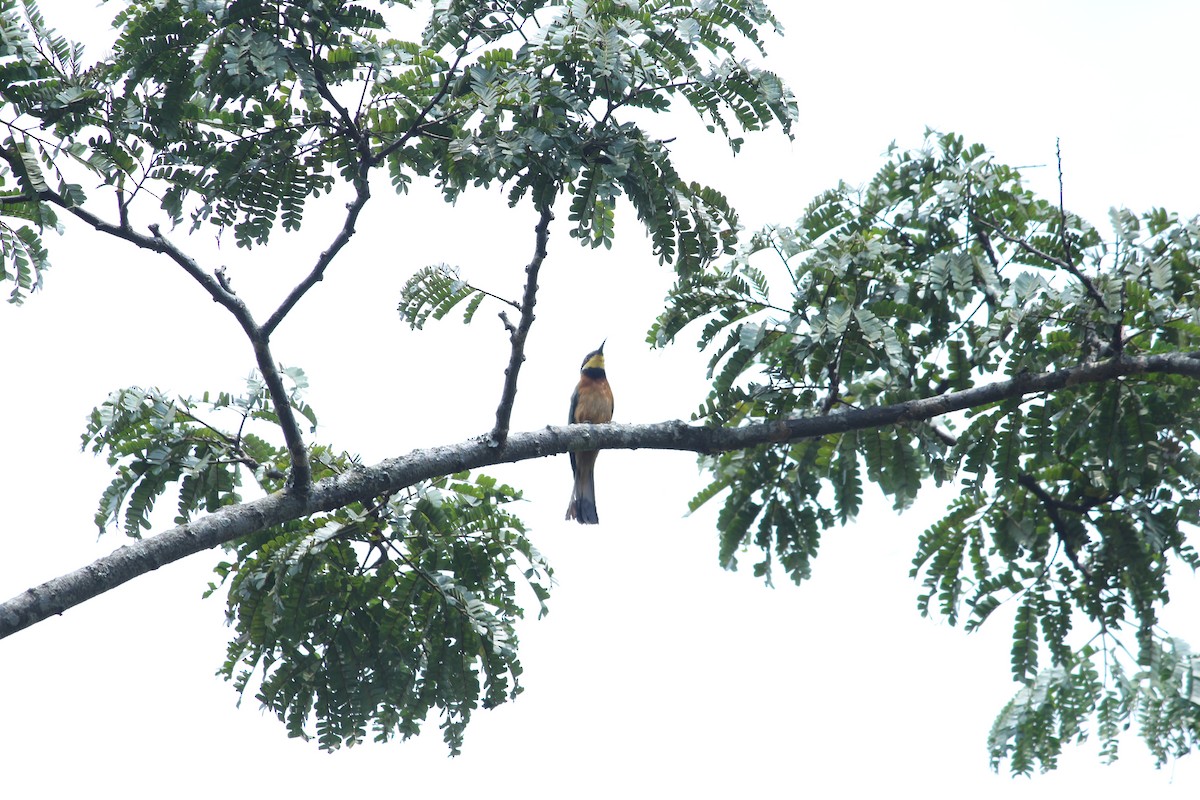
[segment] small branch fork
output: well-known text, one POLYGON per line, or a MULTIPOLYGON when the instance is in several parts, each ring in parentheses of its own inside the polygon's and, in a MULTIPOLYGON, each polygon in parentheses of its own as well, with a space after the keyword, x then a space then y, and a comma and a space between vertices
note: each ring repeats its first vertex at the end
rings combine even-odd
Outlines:
POLYGON ((1074 264, 1067 260, 1044 252, 1023 238, 1012 236, 997 226, 978 216, 972 214, 972 219, 979 224, 985 226, 1006 241, 1019 247, 1023 250, 1032 255, 1065 270, 1078 279, 1083 285, 1087 293, 1103 311, 1110 311, 1109 307, 1093 281, 1074 264))
MULTIPOLYGON (((180 266, 218 303, 233 315, 251 342, 258 368, 270 395, 292 463, 288 489, 301 495, 308 493, 312 481, 307 449, 277 362, 270 349, 270 336, 308 291, 323 279, 326 269, 355 233, 357 219, 370 197, 369 174, 371 168, 379 165, 387 155, 421 132, 424 119, 444 97, 452 83, 451 77, 465 53, 465 47, 460 53, 440 92, 431 100, 405 135, 378 154, 371 153, 369 136, 337 101, 322 80, 319 85, 323 95, 341 117, 346 134, 354 139, 359 151, 359 168, 354 180, 355 197, 348 205, 344 222, 328 248, 321 253, 312 269, 291 291, 265 323, 258 324, 244 302, 233 291, 221 268, 209 275, 195 260, 164 236, 158 225, 149 225, 149 235, 136 231, 129 222, 126 203, 118 190, 119 221, 114 224, 81 207, 72 205, 60 193, 48 188, 27 187, 22 194, 2 197, 1 203, 46 202, 66 210, 96 230, 124 240, 140 248, 167 255, 180 266)), ((24 175, 19 156, 0 148, 0 158, 7 162, 16 176, 24 175)))
MULTIPOLYGON (((287 490, 303 495, 310 490, 312 479, 307 450, 279 366, 270 349, 270 335, 283 316, 320 277, 326 265, 354 232, 354 222, 369 193, 361 186, 356 202, 350 205, 346 221, 332 246, 322 254, 306 281, 296 288, 266 325, 259 325, 243 300, 234 293, 222 269, 210 274, 193 258, 164 236, 156 223, 148 226, 149 234, 139 232, 130 225, 126 214, 122 213, 120 222, 114 224, 79 206, 71 204, 61 194, 49 188, 29 192, 37 200, 55 205, 67 211, 96 230, 126 241, 140 248, 168 256, 199 284, 213 300, 232 314, 252 344, 258 368, 270 395, 292 463, 287 490)), ((0 148, 0 156, 12 166, 16 156, 0 148)), ((14 174, 20 174, 14 166, 14 174)))
POLYGON ((1021 473, 1018 477, 1018 484, 1027 490, 1044 506, 1056 535, 1061 543, 1068 558, 1077 571, 1090 581, 1092 576, 1089 570, 1079 560, 1078 552, 1086 542, 1079 541, 1079 537, 1070 530, 1059 512, 1064 510, 1082 514, 1104 502, 1114 500, 1115 496, 1098 500, 1090 506, 1082 506, 1060 502, 1040 486, 1035 478, 1027 473, 1021 473))
POLYGON ((535 318, 534 309, 538 287, 538 274, 547 254, 549 226, 554 217, 550 207, 542 207, 540 217, 535 229, 535 248, 533 258, 527 266, 524 293, 520 306, 521 316, 515 328, 502 311, 500 315, 509 334, 511 351, 509 363, 505 370, 505 380, 496 416, 496 423, 490 435, 490 441, 496 446, 502 446, 507 440, 516 393, 520 368, 525 359, 524 348, 530 328, 535 318))
MULTIPOLYGON (((409 129, 377 152, 371 152, 371 134, 360 125, 361 114, 350 114, 332 92, 319 69, 316 73, 318 92, 336 113, 343 133, 353 141, 357 150, 358 167, 352 182, 356 196, 347 205, 343 225, 303 280, 291 289, 284 300, 263 324, 258 324, 244 302, 235 294, 221 267, 211 274, 162 234, 158 225, 149 225, 149 235, 136 230, 129 222, 128 201, 121 186, 117 186, 118 222, 115 224, 71 203, 57 191, 26 179, 19 194, 0 196, 0 205, 34 202, 49 203, 66 210, 96 230, 124 240, 140 248, 167 255, 180 266, 218 303, 233 315, 249 339, 283 433, 292 464, 287 491, 304 497, 311 489, 312 479, 307 449, 279 367, 270 349, 271 335, 309 290, 322 280, 326 269, 354 235, 359 215, 370 198, 369 171, 383 163, 387 157, 424 132, 430 113, 447 97, 463 59, 469 54, 469 34, 439 89, 424 106, 409 129)), ((19 155, 0 147, 0 159, 7 162, 16 177, 27 175, 19 155)), ((532 296, 527 288, 528 321, 523 310, 520 345, 514 342, 514 354, 522 347, 531 320, 532 296)), ((539 235, 541 257, 535 258, 539 266, 545 251, 545 233, 539 235)), ((483 8, 468 30, 474 33, 484 12, 483 8)), ((515 371, 511 393, 515 393, 515 371)), ((503 427, 507 433, 507 415, 503 427)))
MULTIPOLYGON (((139 232, 130 225, 124 202, 119 202, 119 222, 114 224, 79 206, 72 204, 59 193, 47 187, 39 191, 30 186, 29 195, 38 201, 53 204, 69 212, 96 230, 126 241, 140 248, 167 255, 198 283, 218 303, 233 315, 251 342, 259 369, 270 394, 292 463, 289 489, 304 494, 311 486, 311 472, 306 448, 279 367, 270 350, 269 339, 273 327, 259 326, 243 300, 234 293, 222 269, 209 274, 193 259, 163 235, 157 224, 148 225, 149 235, 139 232)), ((314 273, 319 273, 329 261, 326 255, 339 249, 353 232, 353 222, 358 214, 354 208, 334 246, 324 253, 314 273)), ((23 174, 16 163, 20 158, 5 149, 0 149, 0 157, 6 161, 17 175, 23 174)), ((288 298, 292 306, 298 300, 296 296, 288 298)))

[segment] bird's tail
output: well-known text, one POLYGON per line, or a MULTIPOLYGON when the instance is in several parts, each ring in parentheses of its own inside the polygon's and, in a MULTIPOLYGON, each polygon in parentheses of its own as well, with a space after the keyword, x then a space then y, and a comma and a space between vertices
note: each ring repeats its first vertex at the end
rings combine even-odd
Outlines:
POLYGON ((574 487, 570 503, 567 510, 565 518, 569 520, 573 519, 582 524, 598 524, 598 517, 595 500, 594 472, 591 467, 594 462, 595 453, 589 454, 593 457, 587 460, 585 453, 580 453, 578 467, 576 471, 574 487))

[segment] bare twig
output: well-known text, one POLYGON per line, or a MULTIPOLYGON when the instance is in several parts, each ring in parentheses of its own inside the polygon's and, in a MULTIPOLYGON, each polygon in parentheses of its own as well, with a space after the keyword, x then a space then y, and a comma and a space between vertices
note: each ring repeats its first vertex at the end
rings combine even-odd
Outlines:
POLYGON ((235 295, 236 293, 232 288, 231 280, 227 274, 226 268, 222 265, 214 270, 214 276, 222 288, 231 295, 235 295))
POLYGON ((511 352, 509 364, 505 370, 505 380, 500 402, 496 414, 496 423, 490 438, 495 445, 502 445, 507 438, 514 404, 520 367, 524 360, 524 350, 527 337, 534 318, 534 308, 536 300, 538 273, 547 253, 550 222, 554 219, 550 207, 541 208, 539 221, 535 227, 535 247, 533 257, 526 268, 526 281, 522 300, 520 319, 515 329, 501 311, 506 327, 510 333, 511 352))
POLYGON ((1067 220, 1064 201, 1064 185, 1062 165, 1061 142, 1060 138, 1056 136, 1056 149, 1057 171, 1059 194, 1060 226, 1060 237, 1066 256, 1066 261, 1073 263, 1070 243, 1067 234, 1067 220))
POLYGON ((480 288, 470 283, 464 282, 465 286, 472 291, 483 295, 505 304, 519 311, 521 308, 521 304, 512 300, 498 295, 486 290, 480 288))

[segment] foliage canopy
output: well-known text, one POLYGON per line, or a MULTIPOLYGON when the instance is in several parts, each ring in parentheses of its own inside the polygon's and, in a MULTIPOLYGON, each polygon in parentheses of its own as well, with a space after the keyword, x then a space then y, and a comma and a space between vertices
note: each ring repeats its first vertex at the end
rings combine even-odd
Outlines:
MULTIPOLYGON (((1084 737, 1093 714, 1106 757, 1116 758, 1117 736, 1135 719, 1158 762, 1190 752, 1200 731, 1200 660, 1157 625, 1172 566, 1196 570, 1200 557, 1186 538, 1200 516, 1200 459, 1195 450, 1200 411, 1193 376, 1156 374, 1069 385, 1052 393, 1021 394, 930 421, 859 430, 707 457, 713 481, 693 499, 693 508, 721 496, 721 561, 731 569, 749 548, 762 553, 754 572, 768 577, 779 567, 797 582, 807 577, 823 531, 859 514, 864 479, 876 483, 902 511, 925 485, 958 482, 959 494, 918 542, 911 575, 923 584, 918 608, 974 630, 1002 606, 1015 606, 1011 672, 1023 688, 999 716, 989 740, 994 764, 1008 756, 1014 772, 1053 767, 1064 743, 1084 737)), ((722 426, 907 403, 1009 380, 1116 360, 1175 356, 1193 360, 1200 349, 1200 223, 1157 208, 1141 215, 1114 209, 1111 236, 1022 186, 1019 173, 958 136, 930 134, 919 150, 897 151, 865 187, 839 186, 815 198, 795 225, 761 230, 732 261, 680 279, 650 337, 658 345, 674 340, 688 324, 704 322, 699 346, 711 348, 712 393, 698 416, 722 426), (783 267, 785 290, 773 293, 763 258, 783 267)))
MULTIPOLYGON (((502 453, 553 211, 565 209, 570 235, 592 248, 612 243, 618 199, 627 199, 677 281, 648 339, 660 347, 699 325, 699 347, 711 351, 712 392, 696 418, 742 439, 699 450, 712 479, 692 503, 720 502, 720 562, 730 569, 756 551, 755 574, 805 579, 824 531, 860 513, 865 480, 876 484, 903 510, 927 483, 960 487, 945 516, 920 536, 911 574, 922 583, 918 609, 974 630, 1002 607, 1013 609, 1012 671, 1020 690, 998 717, 989 740, 993 760, 1021 773, 1054 766, 1064 745, 1095 731, 1109 760, 1117 757, 1117 735, 1134 721, 1158 762, 1190 752, 1200 734, 1200 659, 1157 625, 1171 570, 1200 564, 1187 538, 1197 517, 1200 223, 1162 210, 1112 212, 1112 237, 1025 188, 1018 173, 955 135, 929 134, 923 148, 897 151, 864 187, 839 186, 815 198, 795 225, 767 228, 737 247, 738 217, 720 192, 680 176, 657 116, 682 102, 737 152, 740 132, 793 124, 797 105, 779 77, 753 64, 777 20, 759 0, 437 0, 416 32, 413 2, 129 0, 116 15, 113 53, 96 64, 50 28, 33 0, 0 0, 0 271, 15 304, 41 286, 50 262, 41 237, 64 214, 175 262, 240 322, 259 368, 243 389, 187 398, 139 386, 115 391, 92 413, 83 442, 115 468, 95 520, 140 540, 158 500, 177 492, 177 529, 243 507, 243 479, 271 497, 299 504, 322 486, 351 484, 365 468, 343 450, 305 441, 318 428, 300 369, 280 367, 269 347, 272 334, 349 241, 377 174, 401 195, 417 180, 434 181, 449 202, 475 187, 503 186, 512 207, 531 206, 539 221, 518 325, 508 323, 513 354, 490 445, 502 453), (295 231, 329 194, 346 203, 344 224, 305 277, 261 323, 218 271, 202 268, 161 227, 230 235, 239 247, 263 247, 277 230, 295 231), (818 427, 789 434, 798 419, 818 427)), ((544 612, 553 573, 510 508, 520 491, 430 455, 426 477, 268 525, 250 523, 229 536, 218 576, 235 633, 221 672, 279 716, 292 736, 315 736, 324 749, 413 734, 435 709, 454 753, 473 709, 500 704, 520 691, 515 624, 529 598, 544 612)), ((430 266, 407 282, 399 312, 415 328, 465 305, 468 321, 487 295, 443 267, 430 266)))

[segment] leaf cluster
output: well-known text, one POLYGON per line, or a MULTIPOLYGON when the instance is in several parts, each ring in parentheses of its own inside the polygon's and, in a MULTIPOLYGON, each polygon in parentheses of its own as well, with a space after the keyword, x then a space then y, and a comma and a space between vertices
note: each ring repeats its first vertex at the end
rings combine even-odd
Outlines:
POLYGON ((79 185, 69 182, 52 162, 61 156, 66 160, 86 158, 85 147, 57 144, 35 128, 20 124, 24 115, 40 115, 52 124, 68 109, 88 101, 82 48, 67 41, 48 26, 35 0, 1 0, 0 5, 0 108, 13 112, 14 120, 0 120, 0 215, 0 282, 10 283, 9 303, 21 304, 30 292, 40 288, 49 259, 40 235, 45 228, 59 229, 55 211, 38 200, 39 193, 49 189, 53 180, 60 195, 74 202, 82 195, 79 185))
MULTIPOLYGON (((992 737, 993 757, 1010 756, 1014 771, 1053 766, 1060 742, 1085 733, 1084 721, 1096 713, 1106 753, 1115 758, 1115 730, 1163 696, 1165 653, 1185 666, 1191 657, 1158 629, 1158 611, 1168 600, 1167 579, 1173 564, 1195 569, 1200 561, 1187 537, 1200 513, 1200 461, 1195 453, 1200 407, 1190 378, 1156 374, 1103 381, 986 405, 939 420, 849 432, 705 460, 714 477, 692 506, 722 497, 720 560, 731 569, 744 549, 763 553, 754 570, 768 577, 777 563, 796 581, 808 576, 821 531, 860 512, 864 476, 904 510, 927 481, 959 488, 944 517, 920 535, 912 573, 923 584, 918 607, 974 629, 1001 606, 1015 607, 1011 668, 1026 698, 1006 710, 992 737), (1124 657, 1124 683, 1111 678, 1124 657), (1120 636, 1132 632, 1128 652, 1120 636), (1058 734, 1044 727, 1053 716, 1058 734)), ((655 344, 670 342, 692 323, 703 324, 699 345, 710 350, 713 391, 697 415, 722 426, 893 405, 1105 360, 1200 350, 1200 223, 1157 209, 1140 215, 1114 209, 1110 239, 1070 211, 1033 195, 1014 170, 957 136, 930 133, 921 149, 893 152, 884 167, 861 188, 841 185, 817 197, 794 226, 765 229, 729 263, 680 280, 649 336, 655 344)), ((1200 708, 1189 700, 1166 716, 1142 718, 1142 734, 1158 757, 1191 748, 1200 708)))
MULTIPOLYGON (((533 547, 520 520, 508 508, 521 493, 486 476, 464 473, 412 486, 399 493, 261 531, 233 544, 217 572, 228 591, 228 618, 236 633, 221 671, 243 695, 253 686, 260 702, 279 716, 292 736, 315 737, 324 750, 361 742, 370 727, 378 741, 415 735, 431 709, 440 710, 445 741, 456 754, 473 709, 501 704, 520 691, 514 624, 531 598, 545 614, 553 570, 533 547)), ((102 496, 95 519, 102 532, 119 521, 127 536, 140 537, 158 500, 174 487, 178 493, 176 524, 184 524, 196 513, 239 503, 243 472, 250 472, 263 492, 283 490, 289 463, 289 451, 256 432, 275 430, 279 420, 261 378, 252 374, 243 393, 174 399, 155 389, 130 388, 115 392, 90 415, 83 446, 105 455, 117 474, 102 496)), ((308 450, 316 481, 356 468, 356 460, 316 444, 308 450)), ((316 427, 316 414, 301 396, 307 380, 301 370, 288 368, 292 409, 316 427)))
MULTIPOLYGON (((228 618, 236 633, 221 673, 243 694, 255 685, 257 699, 284 722, 291 736, 314 737, 326 751, 363 742, 370 730, 376 741, 415 736, 431 710, 438 709, 445 741, 456 755, 474 708, 497 706, 521 692, 514 622, 522 616, 522 587, 528 588, 544 614, 553 571, 531 544, 520 520, 506 509, 521 493, 488 477, 461 474, 414 486, 371 504, 351 504, 328 514, 269 529, 238 543, 218 570, 228 587, 228 618)), ((322 464, 331 473, 354 468, 345 458, 327 458, 322 464)))
POLYGON ((424 268, 413 275, 402 289, 399 307, 400 317, 414 329, 421 329, 429 319, 440 320, 463 301, 469 299, 463 315, 464 324, 469 323, 484 299, 490 294, 462 280, 457 270, 443 264, 424 268))
MULTIPOLYGON (((209 512, 241 501, 242 467, 249 469, 260 487, 268 492, 280 489, 289 464, 286 449, 271 444, 261 433, 278 426, 278 419, 259 376, 250 375, 244 393, 204 394, 200 399, 169 396, 158 389, 131 387, 115 391, 91 413, 82 441, 83 448, 105 456, 109 465, 115 468, 115 476, 103 494, 94 520, 102 533, 120 521, 125 534, 136 539, 151 526, 150 515, 157 501, 172 487, 178 488, 176 524, 186 523, 197 511, 209 512)), ((300 369, 290 368, 283 371, 292 381, 291 400, 293 409, 316 427, 316 416, 301 395, 308 382, 300 369)))

